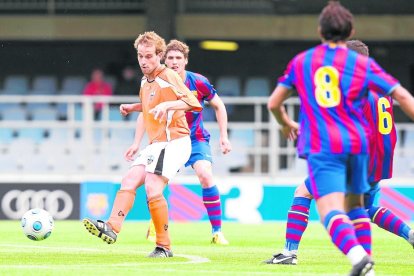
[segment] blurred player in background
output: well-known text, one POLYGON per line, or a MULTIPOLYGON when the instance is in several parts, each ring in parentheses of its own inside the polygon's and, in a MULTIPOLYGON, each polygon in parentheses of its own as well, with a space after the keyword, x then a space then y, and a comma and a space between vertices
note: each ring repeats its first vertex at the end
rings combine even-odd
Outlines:
POLYGON ((321 221, 327 230, 333 242, 342 253, 347 256, 353 266, 350 275, 364 275, 373 273, 374 263, 370 257, 371 247, 371 232, 369 216, 364 207, 363 194, 370 189, 367 172, 368 168, 369 137, 371 132, 367 123, 363 116, 363 106, 368 97, 368 89, 372 89, 382 96, 391 94, 401 105, 401 109, 414 115, 414 98, 391 76, 386 73, 374 60, 347 49, 345 42, 353 33, 353 15, 337 1, 330 1, 320 14, 318 30, 322 39, 322 43, 295 56, 290 62, 268 102, 268 107, 282 128, 282 132, 287 137, 295 139, 299 126, 289 118, 284 110, 283 103, 290 95, 290 89, 295 85, 301 101, 300 114, 300 133, 298 141, 299 156, 306 159, 308 164, 309 182, 317 207, 321 221), (347 201, 345 205, 345 193, 347 193, 347 201), (356 228, 352 221, 357 222, 356 228))
MULTIPOLYGON (((211 149, 209 144, 210 136, 209 132, 204 127, 203 120, 201 112, 186 112, 186 118, 191 131, 192 150, 191 155, 185 166, 192 166, 198 176, 202 189, 203 202, 208 214, 212 229, 212 243, 216 244, 227 245, 228 243, 221 230, 222 223, 220 194, 218 188, 213 182, 211 149)), ((171 40, 167 46, 165 57, 165 64, 179 74, 185 84, 196 97, 201 105, 204 106, 204 102, 208 101, 211 107, 214 108, 220 132, 220 145, 222 153, 227 155, 231 150, 231 145, 228 138, 227 127, 227 114, 225 106, 213 87, 205 77, 199 74, 185 70, 187 63, 188 65, 189 48, 185 43, 177 40, 171 40)), ((125 116, 131 112, 139 111, 139 106, 135 107, 135 104, 125 104, 120 106, 121 113, 125 116)), ((151 241, 155 234, 154 228, 151 222, 147 237, 151 241)))
MULTIPOLYGON (((389 96, 380 96, 372 92, 368 96, 368 100, 363 109, 364 116, 368 121, 372 134, 369 140, 370 151, 369 158, 369 167, 368 180, 370 184, 370 190, 364 195, 364 203, 367 211, 372 222, 384 229, 407 240, 410 245, 414 247, 414 231, 398 217, 385 207, 377 206, 373 205, 380 189, 379 182, 383 179, 390 179, 392 176, 392 169, 394 150, 397 139, 396 131, 393 117, 392 98, 389 96)), ((271 259, 267 260, 266 263, 273 264, 297 264, 297 254, 301 238, 307 226, 308 222, 310 203, 313 198, 310 192, 309 179, 306 179, 295 191, 293 202, 288 212, 285 241, 285 246, 282 252, 274 255, 271 259)), ((369 55, 368 47, 362 42, 358 40, 346 41, 346 46, 350 49, 365 56, 369 55)), ((353 223, 357 226, 357 221, 353 223)))
POLYGON ((141 82, 140 96, 142 112, 137 119, 137 123, 134 142, 125 154, 131 160, 138 151, 144 132, 148 134, 150 144, 140 152, 121 182, 121 187, 115 198, 110 218, 107 222, 84 219, 84 224, 88 231, 97 236, 108 243, 114 243, 125 219, 133 204, 136 194, 136 189, 145 183, 149 210, 156 229, 156 247, 147 257, 173 257, 168 229, 168 207, 167 202, 163 195, 163 190, 168 182, 187 161, 191 153, 191 145, 190 132, 185 117, 185 111, 190 110, 199 112, 203 110, 196 98, 183 83, 177 73, 161 64, 161 60, 164 55, 166 47, 164 39, 153 32, 145 32, 138 37, 134 44, 137 51, 139 65, 144 75, 141 82))

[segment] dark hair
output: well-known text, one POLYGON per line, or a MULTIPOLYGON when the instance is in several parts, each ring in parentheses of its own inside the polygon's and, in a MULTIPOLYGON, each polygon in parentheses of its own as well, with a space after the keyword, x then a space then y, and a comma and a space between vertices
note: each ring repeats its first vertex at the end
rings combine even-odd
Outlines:
POLYGON ((340 4, 338 1, 329 1, 326 7, 322 11, 319 17, 319 24, 322 37, 326 40, 336 42, 340 41, 344 41, 350 37, 353 27, 353 16, 351 12, 340 4))
POLYGON ((358 53, 365 56, 369 56, 369 51, 368 46, 361 41, 359 40, 350 40, 346 42, 346 46, 350 49, 353 50, 358 53))

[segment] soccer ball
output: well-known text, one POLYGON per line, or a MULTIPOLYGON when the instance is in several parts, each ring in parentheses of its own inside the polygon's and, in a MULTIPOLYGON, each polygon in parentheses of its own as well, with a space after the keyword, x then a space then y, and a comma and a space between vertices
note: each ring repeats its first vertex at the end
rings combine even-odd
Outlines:
POLYGON ((54 221, 51 215, 46 211, 42 209, 36 208, 28 211, 24 214, 21 220, 21 224, 24 234, 30 239, 36 241, 44 240, 50 236, 54 226, 54 221))

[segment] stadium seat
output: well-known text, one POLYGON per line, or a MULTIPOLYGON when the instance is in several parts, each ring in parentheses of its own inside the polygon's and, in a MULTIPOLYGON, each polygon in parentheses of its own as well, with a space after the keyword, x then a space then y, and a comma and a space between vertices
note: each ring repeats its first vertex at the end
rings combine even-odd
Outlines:
POLYGON ((404 142, 404 148, 414 148, 414 130, 407 130, 405 131, 404 142))
POLYGON ((34 78, 32 90, 31 89, 30 94, 35 95, 55 95, 57 92, 57 78, 53 76, 38 76, 34 78))
POLYGON ((45 138, 45 130, 41 128, 23 128, 17 131, 18 135, 17 136, 21 139, 27 139, 31 140, 35 143, 38 144, 42 142, 45 138))
POLYGON ((2 112, 1 118, 2 116, 2 120, 17 121, 23 121, 27 119, 27 115, 26 110, 22 107, 18 107, 20 108, 11 108, 4 110, 0 111, 2 112))
POLYGON ((140 112, 134 112, 132 113, 131 113, 126 116, 126 120, 131 121, 136 121, 138 117, 139 113, 140 112))
POLYGON ((47 108, 43 108, 33 109, 31 112, 31 116, 32 120, 45 121, 54 121, 58 119, 58 115, 57 110, 51 107, 47 108))
POLYGON ((246 147, 254 147, 255 145, 255 131, 252 129, 232 129, 229 135, 229 138, 232 143, 235 142, 246 147))
POLYGON ((117 84, 117 78, 115 76, 107 75, 109 76, 105 76, 105 81, 109 83, 110 84, 112 89, 116 89, 115 88, 117 84))
POLYGON ((244 92, 245 97, 246 96, 262 96, 266 97, 270 95, 270 85, 268 79, 260 77, 251 77, 246 80, 246 82, 244 92))
POLYGON ((109 108, 109 120, 112 121, 123 121, 124 119, 124 118, 121 114, 118 106, 112 106, 110 107, 109 108))
POLYGON ((11 143, 14 138, 14 130, 10 128, 6 128, 2 127, 0 129, 0 145, 9 144, 11 143))
POLYGON ((241 94, 241 83, 240 79, 236 76, 222 76, 217 79, 216 85, 217 93, 221 96, 240 96, 241 94))
POLYGON ((28 93, 29 89, 29 82, 28 77, 21 75, 10 75, 5 78, 2 94, 13 95, 24 95, 28 93))
POLYGON ((216 121, 216 117, 215 110, 211 107, 206 105, 202 112, 203 120, 207 122, 214 122, 216 121))
POLYGON ((68 76, 63 79, 62 83, 62 87, 59 93, 63 95, 81 95, 84 87, 86 85, 87 81, 85 77, 79 76, 68 76))

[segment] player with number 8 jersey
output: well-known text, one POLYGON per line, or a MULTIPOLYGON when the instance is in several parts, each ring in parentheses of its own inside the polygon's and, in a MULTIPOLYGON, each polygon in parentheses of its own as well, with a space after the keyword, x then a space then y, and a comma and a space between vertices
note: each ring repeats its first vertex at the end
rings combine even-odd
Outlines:
POLYGON ((341 46, 333 43, 324 43, 299 54, 289 63, 285 73, 279 80, 279 84, 289 88, 295 86, 301 99, 301 114, 300 127, 302 134, 298 139, 298 151, 301 156, 306 156, 310 153, 328 152, 333 153, 349 153, 353 154, 368 153, 368 138, 371 133, 362 113, 364 102, 368 94, 367 88, 377 91, 383 95, 392 91, 400 83, 391 76, 384 72, 380 66, 372 59, 348 50, 345 46, 341 46), (310 68, 309 75, 314 76, 313 79, 303 73, 309 70, 305 68, 310 68))

